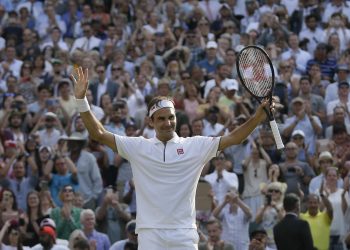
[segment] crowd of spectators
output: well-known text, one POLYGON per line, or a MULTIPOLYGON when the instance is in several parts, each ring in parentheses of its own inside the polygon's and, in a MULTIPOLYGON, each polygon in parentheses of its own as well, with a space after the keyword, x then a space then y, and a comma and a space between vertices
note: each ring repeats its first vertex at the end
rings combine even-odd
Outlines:
POLYGON ((172 97, 175 103, 179 136, 220 136, 233 130, 248 119, 258 105, 240 85, 235 64, 237 55, 244 46, 257 45, 265 49, 273 62, 276 78, 274 94, 276 99, 276 120, 285 144, 285 150, 277 151, 268 121, 257 128, 247 140, 222 152, 203 168, 202 177, 211 187, 212 210, 198 212, 199 249, 210 249, 215 245, 231 249, 276 249, 272 229, 285 215, 282 203, 284 195, 291 193, 298 195, 302 202, 302 218, 309 222, 315 249, 350 249, 350 199, 349 195, 350 155, 350 2, 343 0, 76 0, 1 0, 0 5, 0 232, 1 249, 136 249, 135 219, 137 215, 136 194, 129 162, 105 146, 91 139, 76 108, 70 76, 76 66, 88 67, 90 84, 87 96, 92 111, 108 131, 121 135, 153 137, 154 133, 147 115, 147 103, 156 95, 172 97))

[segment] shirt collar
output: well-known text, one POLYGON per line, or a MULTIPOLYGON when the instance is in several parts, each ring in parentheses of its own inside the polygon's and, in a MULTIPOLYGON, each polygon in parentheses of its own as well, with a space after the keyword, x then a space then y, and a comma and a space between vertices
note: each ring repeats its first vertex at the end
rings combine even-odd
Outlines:
MULTIPOLYGON (((174 134, 173 138, 166 142, 169 143, 180 143, 180 139, 176 132, 174 132, 174 134)), ((156 134, 152 139, 151 137, 151 141, 155 144, 163 144, 163 142, 159 140, 156 136, 156 134)))

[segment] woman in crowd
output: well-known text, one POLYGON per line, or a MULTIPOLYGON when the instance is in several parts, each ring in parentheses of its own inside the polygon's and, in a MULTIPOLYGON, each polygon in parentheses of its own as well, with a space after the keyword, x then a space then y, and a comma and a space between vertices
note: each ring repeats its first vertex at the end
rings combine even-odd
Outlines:
POLYGON ((16 198, 14 193, 11 189, 3 188, 0 193, 0 228, 6 221, 13 220, 18 220, 20 214, 18 210, 16 198))
POLYGON ((339 177, 338 173, 338 169, 333 167, 328 167, 325 173, 324 191, 321 195, 326 195, 331 203, 333 208, 333 218, 330 230, 330 250, 334 250, 343 249, 342 240, 346 233, 346 224, 350 224, 345 220, 345 214, 349 204, 350 204, 347 190, 342 188, 338 188, 337 183, 339 177))
POLYGON ((80 215, 81 209, 77 208, 73 206, 74 192, 73 186, 69 185, 65 185, 61 190, 60 194, 60 198, 62 203, 62 207, 57 207, 52 210, 50 217, 54 220, 56 224, 56 230, 58 239, 59 238, 68 240, 70 235, 75 229, 81 229, 80 219, 80 215))
POLYGON ((32 249, 29 247, 23 247, 22 239, 20 231, 18 222, 15 220, 8 220, 4 225, 1 230, 0 232, 0 236, 1 250, 23 250, 32 249), (6 245, 4 239, 6 235, 8 238, 8 242, 6 245))
POLYGON ((32 247, 37 244, 39 243, 39 227, 40 223, 43 218, 42 212, 40 208, 40 200, 39 193, 36 191, 32 191, 28 193, 27 198, 27 212, 21 216, 20 221, 21 223, 21 221, 25 223, 26 224, 22 225, 24 230, 21 230, 23 235, 23 241, 24 245, 32 247))
POLYGON ((256 215, 255 222, 260 225, 266 230, 268 237, 268 246, 272 248, 276 249, 273 237, 273 227, 284 217, 283 200, 284 193, 286 189, 286 185, 283 183, 277 182, 273 182, 267 185, 267 192, 265 195, 265 203, 258 211, 256 215))

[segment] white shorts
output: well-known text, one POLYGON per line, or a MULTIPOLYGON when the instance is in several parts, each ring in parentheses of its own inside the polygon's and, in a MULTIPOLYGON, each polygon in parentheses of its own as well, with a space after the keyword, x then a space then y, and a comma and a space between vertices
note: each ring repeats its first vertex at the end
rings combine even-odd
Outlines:
POLYGON ((199 237, 196 229, 156 229, 150 228, 152 229, 139 229, 138 234, 138 250, 194 250, 198 250, 199 237))

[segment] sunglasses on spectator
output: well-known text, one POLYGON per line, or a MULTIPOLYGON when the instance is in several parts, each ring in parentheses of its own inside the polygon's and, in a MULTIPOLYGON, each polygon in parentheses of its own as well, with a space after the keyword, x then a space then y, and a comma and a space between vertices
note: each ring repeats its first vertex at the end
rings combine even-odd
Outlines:
POLYGON ((297 140, 301 140, 305 138, 301 136, 294 136, 293 139, 297 140))
POLYGON ((269 189, 268 192, 273 193, 273 192, 276 193, 280 193, 280 190, 276 189, 269 189))
POLYGON ((112 68, 112 71, 121 71, 123 69, 119 68, 112 68))
POLYGON ((219 160, 225 160, 225 157, 221 156, 216 158, 219 160))

